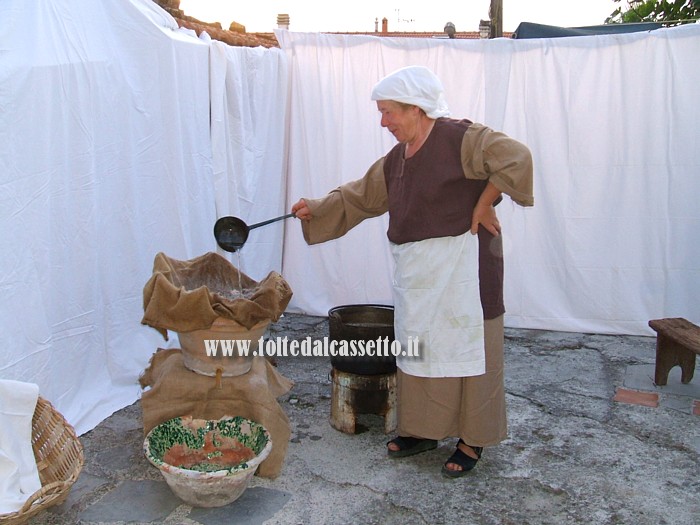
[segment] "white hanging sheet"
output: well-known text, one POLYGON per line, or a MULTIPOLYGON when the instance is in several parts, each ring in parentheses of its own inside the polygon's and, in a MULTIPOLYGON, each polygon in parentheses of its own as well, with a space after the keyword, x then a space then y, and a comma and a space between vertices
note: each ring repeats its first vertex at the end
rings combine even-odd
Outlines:
MULTIPOLYGON (((81 434, 140 395, 137 378, 158 346, 170 346, 153 330, 141 325, 143 289, 158 251, 183 261, 217 249, 211 228, 219 215, 238 215, 250 224, 284 214, 300 196, 316 197, 360 175, 393 145, 393 137, 379 126, 379 116, 369 94, 375 82, 398 67, 414 63, 431 67, 444 81, 452 112, 504 131, 531 147, 536 163, 536 207, 522 210, 507 200, 498 207, 506 242, 506 321, 509 326, 604 333, 648 334, 647 319, 678 315, 700 324, 698 214, 694 201, 700 192, 697 87, 700 83, 700 26, 687 26, 643 34, 512 41, 419 40, 277 32, 284 51, 232 48, 179 31, 174 20, 147 0, 41 0, 0 2, 0 82, 0 290, 0 378, 34 383, 81 434)), ((294 292, 291 309, 322 315, 335 305, 372 302, 391 304, 391 258, 385 236, 387 217, 368 220, 338 241, 307 248, 293 219, 254 230, 235 264, 256 280, 281 267, 294 292)))
MULTIPOLYGON (((211 41, 211 97, 213 168, 216 193, 216 217, 237 216, 250 226, 288 213, 286 202, 285 126, 287 97, 287 63, 285 54, 279 49, 232 47, 217 41, 211 41)), ((218 248, 218 252, 253 279, 260 281, 271 271, 281 272, 283 239, 285 223, 281 221, 250 230, 248 239, 240 251, 230 254, 218 248)))
POLYGON ((138 7, 138 0, 116 2, 52 0, 29 2, 10 0, 0 3, 0 144, 0 227, 3 233, 0 257, 0 289, 4 290, 0 311, 0 377, 39 384, 41 395, 50 400, 80 433, 90 429, 114 411, 136 400, 140 392, 137 379, 154 350, 167 344, 156 331, 141 325, 143 286, 150 277, 155 254, 160 251, 184 260, 215 248, 211 228, 215 219, 209 128, 208 45, 176 31, 174 20, 160 27, 138 7))
MULTIPOLYGON (((506 199, 498 208, 506 250, 506 326, 582 332, 651 335, 648 319, 680 316, 700 324, 700 245, 697 241, 700 217, 695 201, 700 192, 700 140, 697 133, 700 107, 695 101, 700 78, 700 27, 696 24, 644 33, 530 40, 475 40, 419 39, 275 32, 289 58, 290 78, 289 174, 288 199, 291 204, 301 197, 318 198, 342 183, 361 177, 372 162, 389 151, 394 142, 388 131, 381 129, 375 103, 369 100, 372 86, 385 75, 407 65, 427 65, 442 79, 453 116, 481 122, 524 142, 532 151, 535 164, 535 208, 521 208, 506 199)), ((298 228, 290 229, 285 240, 284 275, 295 291, 290 308, 324 316, 334 305, 389 301, 392 268, 387 254, 386 217, 365 221, 342 239, 307 248, 298 228)))

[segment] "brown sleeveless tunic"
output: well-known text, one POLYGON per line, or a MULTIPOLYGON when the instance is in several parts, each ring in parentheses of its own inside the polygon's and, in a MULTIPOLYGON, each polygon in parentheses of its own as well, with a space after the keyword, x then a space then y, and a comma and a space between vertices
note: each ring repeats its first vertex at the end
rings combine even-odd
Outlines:
MULTIPOLYGON (((488 181, 465 178, 460 156, 460 147, 465 133, 470 125, 471 121, 442 118, 437 120, 424 145, 410 158, 404 159, 405 144, 398 144, 385 156, 384 169, 388 200, 389 224, 387 235, 390 241, 399 244, 439 237, 462 235, 470 229, 473 210, 488 181)), ((478 233, 479 243, 479 276, 481 301, 485 319, 494 319, 504 313, 503 290, 503 261, 500 237, 495 237, 481 226, 478 233)))

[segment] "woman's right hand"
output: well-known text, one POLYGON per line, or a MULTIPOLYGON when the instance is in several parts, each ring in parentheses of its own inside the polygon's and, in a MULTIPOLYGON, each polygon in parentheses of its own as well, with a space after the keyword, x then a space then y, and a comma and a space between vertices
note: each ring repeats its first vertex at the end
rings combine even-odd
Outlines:
POLYGON ((310 210, 304 199, 300 199, 299 201, 292 206, 291 211, 298 218, 302 220, 308 221, 313 217, 310 210))

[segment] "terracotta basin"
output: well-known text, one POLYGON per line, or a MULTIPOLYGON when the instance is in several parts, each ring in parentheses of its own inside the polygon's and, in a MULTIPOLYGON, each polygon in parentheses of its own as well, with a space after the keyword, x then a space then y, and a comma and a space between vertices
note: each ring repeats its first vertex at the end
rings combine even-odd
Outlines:
POLYGON ((261 321, 249 329, 232 320, 218 317, 209 329, 186 332, 177 332, 182 352, 184 366, 193 371, 203 375, 216 376, 219 370, 222 376, 230 377, 244 374, 248 372, 252 366, 253 354, 257 349, 259 340, 265 333, 271 321, 269 319, 261 321), (231 355, 223 355, 221 344, 217 343, 216 348, 216 355, 208 355, 205 340, 218 341, 235 341, 250 342, 248 356, 239 355, 236 347, 231 355))
POLYGON ((220 507, 231 503, 242 495, 259 466, 271 452, 272 442, 268 432, 263 426, 251 420, 239 416, 233 417, 227 416, 218 420, 206 420, 183 417, 174 418, 155 427, 148 433, 144 442, 144 452, 149 462, 159 469, 174 494, 192 507, 220 507), (187 468, 171 464, 163 459, 176 456, 186 464, 187 468), (243 450, 253 454, 253 458, 240 462, 239 456, 243 450), (172 454, 177 447, 181 451, 185 448, 189 453, 172 454))

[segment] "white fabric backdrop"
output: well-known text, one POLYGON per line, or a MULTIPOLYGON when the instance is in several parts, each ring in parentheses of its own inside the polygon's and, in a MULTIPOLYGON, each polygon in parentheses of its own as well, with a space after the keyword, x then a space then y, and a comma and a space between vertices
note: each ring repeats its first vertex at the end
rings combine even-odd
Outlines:
POLYGON ((13 0, 0 4, 2 24, 0 141, 3 153, 0 158, 2 250, 0 257, 0 288, 4 291, 0 314, 0 376, 39 384, 41 395, 52 401, 80 433, 92 427, 113 411, 135 400, 140 391, 136 379, 157 346, 166 344, 155 330, 141 326, 143 286, 150 276, 154 256, 159 250, 181 259, 210 249, 210 226, 214 219, 213 192, 210 184, 211 156, 208 128, 208 46, 151 21, 159 12, 137 2, 44 1, 28 2, 13 0))
MULTIPOLYGON (((648 319, 678 315, 700 323, 700 245, 697 241, 700 214, 694 200, 700 193, 700 151, 697 131, 700 113, 696 94, 700 79, 700 26, 692 25, 648 33, 532 40, 421 40, 276 32, 288 55, 291 73, 289 203, 301 197, 319 197, 340 184, 362 176, 371 163, 389 150, 394 138, 379 126, 379 114, 369 96, 374 83, 395 69, 412 64, 426 65, 442 78, 453 115, 484 123, 529 145, 535 160, 535 208, 523 209, 506 199, 499 207, 506 249, 506 326, 571 331, 651 335, 648 319)), ((307 248, 297 227, 285 238, 284 273, 295 291, 290 308, 321 315, 341 303, 390 302, 391 267, 385 234, 385 216, 362 224, 342 239, 307 248)))
MULTIPOLYGON (((285 175, 285 135, 287 92, 287 62, 284 53, 279 49, 232 47, 213 40, 211 50, 211 72, 212 140, 217 217, 232 215, 242 219, 249 225, 287 214, 285 175)), ((218 253, 227 257, 233 264, 255 280, 261 280, 271 271, 282 272, 282 251, 285 222, 281 221, 251 230, 244 247, 233 255, 218 248, 218 253)))
MULTIPOLYGON (((699 219, 693 200, 699 193, 697 136, 700 27, 692 26, 643 34, 532 41, 438 41, 279 33, 285 51, 228 47, 184 34, 172 18, 148 0, 6 0, 0 4, 0 262, 0 378, 36 383, 81 434, 140 395, 137 378, 157 346, 170 346, 154 330, 140 325, 143 289, 157 251, 183 260, 217 249, 211 231, 217 216, 238 215, 250 224, 285 213, 299 196, 319 196, 341 183, 357 177, 394 142, 381 127, 369 90, 381 76, 407 63, 424 63, 442 75, 453 113, 500 128, 532 147, 536 163, 536 208, 523 211, 506 201, 499 207, 507 242, 507 300, 509 326, 618 333, 644 333, 649 318, 679 315, 700 323, 697 230, 699 219)), ((341 240, 310 248, 303 243, 298 226, 292 219, 253 231, 241 254, 230 259, 255 279, 280 269, 295 290, 291 309, 324 315, 330 307, 345 303, 390 302, 391 263, 385 239, 386 217, 369 220, 341 240)))
MULTIPOLYGON (((178 345, 174 333, 167 344, 155 330, 141 325, 143 287, 150 276, 157 251, 184 260, 217 250, 212 230, 216 217, 235 211, 255 219, 284 210, 283 142, 287 81, 283 52, 223 48, 179 30, 174 19, 149 0, 44 0, 38 1, 6 0, 0 4, 0 227, 3 236, 0 254, 0 286, 4 296, 0 308, 0 378, 38 383, 41 395, 52 401, 81 434, 139 396, 138 377, 156 348, 178 345)), ((245 247, 242 266, 254 279, 281 267, 282 226, 269 228, 266 247, 251 234, 252 249, 245 247)))

